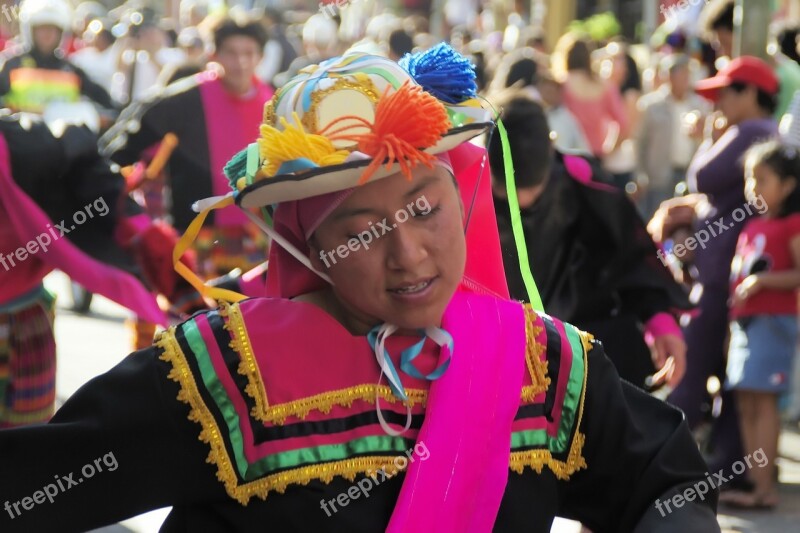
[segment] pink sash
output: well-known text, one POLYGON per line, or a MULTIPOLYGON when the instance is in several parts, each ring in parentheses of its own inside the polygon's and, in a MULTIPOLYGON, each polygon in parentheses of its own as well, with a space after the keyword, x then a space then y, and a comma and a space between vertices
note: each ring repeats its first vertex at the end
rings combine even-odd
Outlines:
POLYGON ((454 338, 454 355, 450 366, 442 378, 432 383, 424 422, 418 438, 430 452, 428 460, 411 462, 387 531, 391 533, 428 531, 489 532, 493 528, 506 486, 509 468, 511 425, 518 409, 525 365, 526 331, 523 307, 518 303, 457 292, 445 313, 443 326, 454 338))
MULTIPOLYGON (((131 310, 144 320, 163 325, 167 324, 166 316, 159 307, 153 295, 134 277, 122 271, 94 260, 82 252, 65 237, 51 239, 51 243, 46 251, 39 250, 35 257, 28 257, 28 261, 37 260, 66 273, 74 280, 90 291, 104 296, 131 310)), ((0 203, 7 213, 13 229, 21 243, 36 242, 36 237, 47 231, 48 224, 52 225, 48 217, 41 209, 12 179, 10 167, 10 154, 4 137, 0 134, 0 203)), ((14 268, 30 268, 23 261, 14 268)))

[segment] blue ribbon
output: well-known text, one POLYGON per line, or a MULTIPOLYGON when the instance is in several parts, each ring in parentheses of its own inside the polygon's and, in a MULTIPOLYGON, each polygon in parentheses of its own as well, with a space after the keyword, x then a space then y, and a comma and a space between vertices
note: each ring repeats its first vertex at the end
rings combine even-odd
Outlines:
MULTIPOLYGON (((414 378, 423 380, 434 381, 440 378, 445 372, 449 366, 454 345, 452 336, 447 331, 439 329, 447 337, 446 345, 441 347, 449 351, 447 359, 431 372, 427 375, 423 374, 413 365, 413 361, 422 353, 422 349, 428 337, 425 330, 417 330, 421 337, 418 342, 402 351, 400 355, 400 369, 406 374, 414 378)), ((394 396, 404 401, 407 401, 407 395, 402 385, 399 390, 393 383, 400 382, 399 376, 392 360, 386 349, 387 358, 387 362, 392 379, 387 380, 394 396)), ((380 324, 371 329, 367 335, 367 339, 374 352, 376 347, 378 332, 381 326, 380 324)))

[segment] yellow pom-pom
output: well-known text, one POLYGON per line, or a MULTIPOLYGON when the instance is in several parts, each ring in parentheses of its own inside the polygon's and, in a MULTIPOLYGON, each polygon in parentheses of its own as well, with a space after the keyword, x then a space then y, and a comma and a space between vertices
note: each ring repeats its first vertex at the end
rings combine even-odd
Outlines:
POLYGON ((327 166, 343 163, 349 154, 347 150, 336 150, 331 141, 324 136, 306 133, 303 129, 297 114, 293 113, 294 124, 289 124, 284 117, 280 119, 283 131, 264 123, 260 129, 262 137, 258 140, 260 155, 263 162, 262 171, 267 176, 274 176, 283 163, 303 158, 307 159, 320 166, 327 166))

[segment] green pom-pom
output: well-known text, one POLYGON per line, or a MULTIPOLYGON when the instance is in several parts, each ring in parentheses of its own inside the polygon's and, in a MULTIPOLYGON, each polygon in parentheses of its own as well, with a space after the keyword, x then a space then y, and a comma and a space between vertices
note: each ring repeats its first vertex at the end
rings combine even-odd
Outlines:
POLYGON ((237 153, 225 166, 223 171, 229 182, 230 187, 235 191, 237 188, 237 181, 246 174, 248 154, 248 148, 245 149, 237 153))

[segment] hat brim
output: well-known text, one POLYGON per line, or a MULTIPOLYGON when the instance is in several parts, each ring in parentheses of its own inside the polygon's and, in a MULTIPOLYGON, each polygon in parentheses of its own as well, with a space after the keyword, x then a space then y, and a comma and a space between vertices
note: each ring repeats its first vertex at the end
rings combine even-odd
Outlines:
POLYGON ((726 76, 717 76, 698 81, 695 85, 695 92, 702 97, 712 102, 716 102, 719 98, 721 89, 728 87, 734 82, 726 76))
MULTIPOLYGON (((348 189, 357 186, 365 168, 374 160, 364 159, 340 164, 315 168, 301 173, 285 174, 261 180, 243 189, 236 197, 236 204, 243 208, 254 208, 317 196, 348 189)), ((454 128, 447 132, 434 147, 424 150, 433 155, 451 150, 486 131, 492 126, 494 122, 481 122, 454 128)), ((381 165, 370 178, 370 182, 393 175, 400 170, 399 164, 395 163, 388 167, 381 165)))

